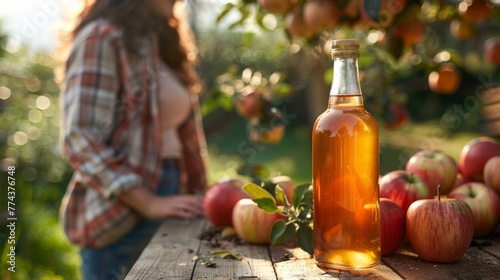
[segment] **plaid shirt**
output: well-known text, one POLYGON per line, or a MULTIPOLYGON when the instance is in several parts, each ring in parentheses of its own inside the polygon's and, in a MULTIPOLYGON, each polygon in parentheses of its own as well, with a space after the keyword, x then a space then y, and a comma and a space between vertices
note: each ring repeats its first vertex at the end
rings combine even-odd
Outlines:
MULTIPOLYGON (((155 191, 161 170, 161 149, 158 100, 158 81, 159 58, 155 39, 145 40, 138 57, 133 57, 125 50, 122 30, 104 20, 99 20, 89 24, 76 36, 66 66, 65 89, 62 96, 63 116, 62 138, 63 152, 75 172, 63 200, 61 211, 64 229, 71 242, 82 247, 103 247, 117 241, 131 230, 140 218, 139 214, 118 199, 119 195, 134 187, 144 187, 155 191)), ((188 119, 178 130, 183 146, 182 168, 183 190, 190 193, 203 192, 206 185, 205 168, 205 139, 202 131, 197 96, 193 95, 193 112, 188 119)))

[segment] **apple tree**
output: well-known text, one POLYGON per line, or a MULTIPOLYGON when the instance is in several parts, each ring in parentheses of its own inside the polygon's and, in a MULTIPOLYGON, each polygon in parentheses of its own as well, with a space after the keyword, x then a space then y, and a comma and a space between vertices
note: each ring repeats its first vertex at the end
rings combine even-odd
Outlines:
MULTIPOLYGON (((361 51, 360 66, 365 106, 381 119, 387 129, 399 129, 410 119, 414 121, 438 120, 444 129, 451 132, 466 129, 477 130, 483 120, 482 106, 489 98, 490 89, 498 88, 500 77, 500 1, 496 0, 352 0, 237 0, 227 2, 217 18, 218 22, 229 22, 229 28, 252 28, 256 26, 264 33, 274 34, 279 39, 276 45, 281 47, 282 51, 295 55, 302 55, 318 62, 310 67, 296 64, 293 70, 313 72, 324 79, 319 80, 311 78, 310 82, 328 84, 332 81, 330 51, 331 40, 350 37, 361 40, 361 51)), ((253 92, 243 87, 233 95, 234 102, 242 108, 240 97, 253 92)), ((307 92, 309 99, 322 99, 329 89, 323 87, 323 92, 307 92)), ((262 86, 270 97, 277 92, 266 85, 262 86)), ((297 88, 292 85, 288 88, 289 96, 297 93, 297 88)), ((289 69, 282 72, 282 77, 286 76, 289 69)), ((500 133, 495 131, 485 131, 490 134, 500 133)), ((282 79, 284 85, 290 80, 282 79)), ((253 69, 257 74, 260 69, 253 69)), ((239 75, 232 80, 239 80, 239 75)))

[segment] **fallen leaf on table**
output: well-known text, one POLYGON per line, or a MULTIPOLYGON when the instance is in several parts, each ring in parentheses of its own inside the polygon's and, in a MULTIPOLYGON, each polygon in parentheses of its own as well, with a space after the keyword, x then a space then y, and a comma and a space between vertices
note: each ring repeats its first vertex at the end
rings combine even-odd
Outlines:
POLYGON ((219 250, 215 251, 212 251, 209 253, 217 257, 225 259, 234 259, 241 260, 243 259, 243 255, 241 253, 233 251, 225 250, 219 250))

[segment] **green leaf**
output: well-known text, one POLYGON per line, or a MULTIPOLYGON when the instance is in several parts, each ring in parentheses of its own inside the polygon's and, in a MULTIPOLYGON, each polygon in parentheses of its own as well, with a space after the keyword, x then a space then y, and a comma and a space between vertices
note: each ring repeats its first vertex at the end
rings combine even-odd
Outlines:
POLYGON ((275 190, 276 195, 276 199, 278 203, 285 206, 289 206, 290 205, 287 198, 286 197, 284 190, 278 185, 276 185, 275 190))
POLYGON ((209 253, 217 257, 225 259, 232 259, 241 260, 243 259, 243 255, 240 253, 235 251, 223 250, 219 250, 215 251, 210 251, 209 253))
POLYGON ((245 163, 237 169, 237 173, 240 175, 250 177, 254 180, 253 181, 257 180, 261 181, 267 179, 270 175, 270 170, 266 166, 259 164, 253 164, 245 163))
POLYGON ((303 220, 312 218, 312 204, 310 204, 302 203, 300 208, 299 215, 298 213, 297 217, 299 220, 303 220))
POLYGON ((279 220, 274 223, 272 228, 271 233, 270 243, 273 245, 281 243, 287 240, 295 235, 295 225, 294 223, 286 224, 284 220, 279 220))
POLYGON ((274 199, 272 200, 268 198, 256 198, 252 200, 257 203, 258 207, 263 210, 270 213, 274 213, 279 211, 279 208, 277 207, 274 199))
POLYGON ((302 197, 305 191, 307 191, 310 185, 311 184, 304 184, 297 186, 294 191, 294 193, 292 199, 292 204, 294 208, 298 209, 302 200, 302 197))
POLYGON ((242 39, 242 45, 248 47, 250 47, 251 43, 254 41, 255 35, 253 32, 247 32, 243 34, 242 39))
POLYGON ((275 190, 277 185, 273 183, 270 181, 263 181, 259 183, 261 187, 262 188, 268 192, 275 198, 276 198, 276 194, 275 190))
POLYGON ((304 224, 300 224, 298 229, 297 232, 297 238, 299 246, 301 249, 309 253, 309 254, 313 254, 313 231, 308 225, 304 224))
POLYGON ((326 70, 323 75, 323 79, 325 83, 325 84, 330 85, 332 84, 333 76, 333 70, 334 69, 330 68, 326 70))
POLYGON ((276 204, 275 198, 273 197, 271 193, 259 186, 253 183, 248 183, 242 188, 251 196, 255 199, 259 199, 266 198, 271 200, 273 204, 276 204))
POLYGON ((274 93, 278 96, 284 97, 289 96, 293 89, 291 85, 283 83, 281 83, 276 85, 274 92, 274 93))
POLYGON ((221 22, 223 18, 225 18, 229 12, 233 9, 235 5, 232 3, 227 3, 219 15, 217 16, 216 21, 217 24, 221 22))
POLYGON ((302 201, 299 207, 300 211, 298 217, 299 219, 303 220, 307 218, 311 218, 312 216, 313 199, 313 195, 312 190, 307 190, 303 195, 302 197, 302 201))

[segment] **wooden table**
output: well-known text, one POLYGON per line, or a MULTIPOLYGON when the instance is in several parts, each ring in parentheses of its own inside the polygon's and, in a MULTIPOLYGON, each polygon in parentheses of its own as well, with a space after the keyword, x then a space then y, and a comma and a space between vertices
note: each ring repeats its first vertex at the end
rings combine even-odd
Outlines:
POLYGON ((237 242, 237 238, 222 240, 211 224, 202 218, 188 222, 178 219, 169 219, 164 222, 127 276, 125 280, 140 279, 258 279, 341 279, 348 278, 397 279, 500 279, 500 228, 488 239, 490 243, 478 246, 471 246, 464 257, 456 263, 448 264, 433 263, 420 260, 407 244, 395 254, 383 258, 382 262, 374 268, 356 271, 340 271, 333 273, 328 273, 316 267, 313 260, 309 254, 291 244, 282 244, 273 246, 253 245, 237 242), (243 256, 241 260, 233 259, 226 259, 213 255, 213 251, 226 251, 243 256))

